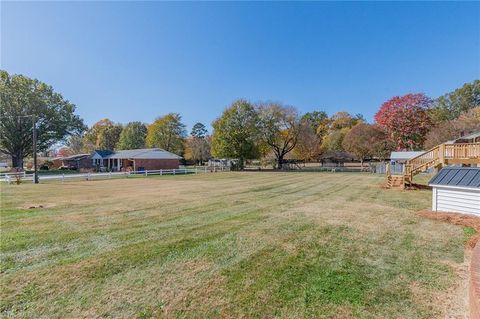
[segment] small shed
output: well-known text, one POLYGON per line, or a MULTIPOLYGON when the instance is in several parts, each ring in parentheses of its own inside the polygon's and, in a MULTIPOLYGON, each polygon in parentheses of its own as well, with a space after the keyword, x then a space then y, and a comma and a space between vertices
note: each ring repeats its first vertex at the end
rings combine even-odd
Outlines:
POLYGON ((480 216, 480 168, 474 167, 458 167, 450 166, 443 169, 430 180, 429 184, 432 188, 433 192, 432 197, 432 211, 453 212, 471 214, 480 216))
POLYGON ((393 164, 398 163, 403 164, 408 160, 421 155, 425 153, 424 151, 393 151, 395 152, 391 152, 390 159, 392 163, 393 164))

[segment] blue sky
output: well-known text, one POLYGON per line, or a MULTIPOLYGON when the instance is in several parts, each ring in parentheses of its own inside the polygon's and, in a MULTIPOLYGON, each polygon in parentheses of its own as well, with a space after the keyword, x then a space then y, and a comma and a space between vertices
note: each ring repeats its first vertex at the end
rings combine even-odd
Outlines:
POLYGON ((392 96, 421 91, 434 98, 480 77, 480 4, 472 2, 406 2, 402 3, 390 2, 269 2, 253 3, 214 2, 202 3, 176 2, 7 2, 1 1, 1 68, 11 73, 18 73, 37 78, 51 85, 76 105, 78 112, 89 125, 104 117, 123 123, 134 120, 149 122, 168 112, 179 112, 190 129, 197 120, 208 125, 236 98, 245 98, 252 101, 273 100, 296 106, 301 112, 324 110, 331 114, 341 110, 364 114, 369 121, 382 102, 392 96))

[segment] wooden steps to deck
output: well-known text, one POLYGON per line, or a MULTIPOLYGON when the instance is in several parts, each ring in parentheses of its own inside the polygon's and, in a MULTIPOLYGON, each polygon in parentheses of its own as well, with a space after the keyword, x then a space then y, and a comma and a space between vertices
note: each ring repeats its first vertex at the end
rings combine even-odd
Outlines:
POLYGON ((387 181, 385 187, 389 189, 392 188, 399 188, 403 189, 405 186, 404 178, 403 175, 389 175, 391 176, 387 176, 387 181))

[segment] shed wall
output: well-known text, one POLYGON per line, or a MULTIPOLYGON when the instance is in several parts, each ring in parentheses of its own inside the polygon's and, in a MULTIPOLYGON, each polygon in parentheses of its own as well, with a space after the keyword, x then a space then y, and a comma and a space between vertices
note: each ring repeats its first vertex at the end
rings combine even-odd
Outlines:
POLYGON ((459 189, 444 187, 434 187, 433 196, 432 210, 436 211, 453 212, 457 212, 478 215, 476 216, 480 216, 480 189, 459 189))

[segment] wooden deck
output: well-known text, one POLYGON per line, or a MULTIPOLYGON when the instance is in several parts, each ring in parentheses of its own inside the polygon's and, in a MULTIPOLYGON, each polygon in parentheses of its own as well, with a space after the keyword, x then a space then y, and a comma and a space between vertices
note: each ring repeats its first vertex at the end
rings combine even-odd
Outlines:
POLYGON ((412 184, 414 176, 431 168, 435 168, 439 169, 447 165, 460 164, 467 165, 476 164, 480 164, 480 143, 460 143, 456 144, 441 144, 427 151, 422 154, 407 161, 405 165, 404 174, 402 175, 392 175, 387 169, 387 187, 395 187, 400 184, 404 187, 407 185, 412 184), (394 179, 397 183, 391 183, 394 179), (397 180, 402 179, 401 183, 397 180))

